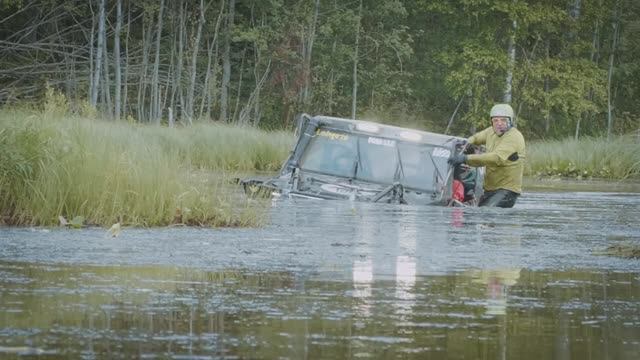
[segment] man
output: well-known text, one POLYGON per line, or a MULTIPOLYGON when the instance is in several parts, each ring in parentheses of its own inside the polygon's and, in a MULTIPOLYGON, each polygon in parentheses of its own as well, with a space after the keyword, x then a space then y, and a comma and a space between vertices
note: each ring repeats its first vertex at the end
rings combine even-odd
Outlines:
POLYGON ((524 160, 526 156, 524 136, 513 126, 514 111, 509 104, 496 104, 491 110, 490 114, 492 126, 475 134, 468 139, 469 143, 486 146, 486 152, 482 154, 455 154, 447 161, 455 167, 464 163, 474 167, 486 166, 486 173, 484 181, 484 195, 480 198, 479 206, 490 206, 508 208, 513 207, 522 190, 522 180, 524 165, 524 160))

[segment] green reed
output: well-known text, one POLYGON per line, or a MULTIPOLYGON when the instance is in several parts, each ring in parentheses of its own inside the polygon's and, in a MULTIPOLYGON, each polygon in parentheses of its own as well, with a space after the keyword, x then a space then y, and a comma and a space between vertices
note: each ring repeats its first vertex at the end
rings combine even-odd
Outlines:
POLYGON ((289 132, 264 132, 256 129, 206 124, 175 128, 132 125, 124 122, 102 121, 59 114, 4 110, 0 114, 0 215, 5 223, 20 225, 57 225, 60 216, 70 219, 81 215, 87 224, 108 225, 118 222, 130 225, 154 226, 174 223, 209 226, 255 226, 263 220, 263 205, 247 202, 230 183, 230 171, 276 170, 286 156, 293 139, 289 132))
POLYGON ((589 178, 620 179, 636 178, 640 177, 640 137, 635 135, 618 136, 608 140, 604 138, 584 138, 577 140, 571 139, 534 142, 528 146, 527 175, 545 177, 552 176, 556 177, 589 178))

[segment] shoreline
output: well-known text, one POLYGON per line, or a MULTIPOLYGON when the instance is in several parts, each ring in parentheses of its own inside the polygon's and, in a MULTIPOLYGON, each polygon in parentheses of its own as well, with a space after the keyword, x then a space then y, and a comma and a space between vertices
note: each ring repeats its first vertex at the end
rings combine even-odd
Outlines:
POLYGON ((569 178, 546 178, 524 177, 523 182, 523 188, 524 192, 556 191, 560 192, 565 191, 604 192, 635 193, 640 193, 640 179, 611 180, 607 179, 596 179, 580 180, 569 178))

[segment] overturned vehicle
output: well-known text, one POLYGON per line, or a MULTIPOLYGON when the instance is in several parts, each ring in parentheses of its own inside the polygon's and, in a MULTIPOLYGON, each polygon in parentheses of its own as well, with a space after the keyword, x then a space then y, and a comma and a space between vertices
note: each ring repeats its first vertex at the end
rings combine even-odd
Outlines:
POLYGON ((319 199, 348 199, 357 201, 411 204, 434 204, 452 206, 475 205, 482 194, 483 169, 473 169, 462 165, 454 169, 446 162, 455 151, 476 151, 461 145, 461 138, 364 121, 322 116, 310 116, 305 114, 299 117, 296 130, 297 141, 292 151, 276 177, 268 179, 247 179, 240 181, 248 196, 280 196, 319 199))

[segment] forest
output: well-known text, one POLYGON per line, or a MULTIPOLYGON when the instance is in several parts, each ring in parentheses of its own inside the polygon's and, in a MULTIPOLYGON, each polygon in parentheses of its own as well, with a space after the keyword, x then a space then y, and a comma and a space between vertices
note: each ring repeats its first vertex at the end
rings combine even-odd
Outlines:
POLYGON ((251 0, 1 0, 0 5, 0 106, 39 106, 54 93, 71 113, 142 123, 188 126, 199 120, 274 129, 290 129, 298 113, 305 113, 369 119, 466 136, 488 125, 488 111, 495 102, 510 102, 516 111, 516 123, 526 136, 535 139, 560 139, 569 137, 621 135, 640 131, 640 2, 634 0, 251 0))

